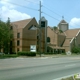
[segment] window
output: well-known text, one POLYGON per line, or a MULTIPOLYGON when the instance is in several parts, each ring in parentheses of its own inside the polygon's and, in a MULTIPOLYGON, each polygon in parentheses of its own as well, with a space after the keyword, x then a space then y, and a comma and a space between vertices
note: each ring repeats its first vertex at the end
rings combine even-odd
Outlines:
POLYGON ((17 38, 20 38, 20 33, 17 33, 17 38))
POLYGON ((20 44, 20 41, 18 39, 17 41, 17 46, 21 45, 20 44))
POLYGON ((30 26, 28 30, 37 30, 37 29, 36 25, 31 25, 31 28, 30 26))
POLYGON ((45 27, 45 21, 41 21, 41 27, 45 27))
POLYGON ((50 42, 50 37, 47 37, 47 42, 50 42))

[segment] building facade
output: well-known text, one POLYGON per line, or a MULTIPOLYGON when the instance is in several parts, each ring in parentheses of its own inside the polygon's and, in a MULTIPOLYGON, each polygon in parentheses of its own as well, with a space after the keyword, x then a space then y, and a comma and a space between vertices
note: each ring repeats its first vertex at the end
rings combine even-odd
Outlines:
POLYGON ((59 53, 66 52, 70 51, 71 52, 74 46, 75 47, 80 47, 80 29, 69 29, 69 25, 63 18, 58 25, 57 28, 57 30, 55 30, 51 27, 48 27, 47 30, 47 37, 51 38, 50 39, 50 42, 47 43, 48 47, 50 47, 49 50, 49 52, 52 51, 50 52, 59 53), (59 32, 61 29, 62 33, 59 32), (50 50, 51 47, 53 49, 50 50))
POLYGON ((76 46, 80 47, 80 29, 69 29, 69 25, 68 24, 64 19, 60 21, 60 22, 57 27, 57 31, 56 31, 51 27, 48 26, 47 29, 47 37, 45 38, 45 27, 41 28, 40 28, 38 23, 37 22, 35 18, 33 18, 31 19, 24 20, 13 22, 11 24, 11 29, 13 32, 13 38, 10 44, 11 44, 10 47, 10 51, 11 53, 14 52, 18 53, 16 52, 20 51, 29 51, 31 50, 31 46, 36 46, 36 52, 45 52, 45 48, 47 45, 47 52, 60 53, 70 51, 72 51, 72 49, 75 45, 76 46), (45 47, 45 41, 46 41, 45 39, 47 39, 47 44, 45 47), (62 33, 61 33, 58 31, 62 30, 62 33))
POLYGON ((10 52, 16 52, 17 53, 19 51, 30 51, 31 47, 32 46, 36 46, 36 51, 39 51, 39 44, 42 44, 41 45, 41 50, 43 53, 44 49, 44 36, 42 32, 41 35, 41 42, 39 43, 39 26, 35 18, 30 19, 24 20, 13 22, 12 21, 11 25, 13 33, 12 48, 11 50, 10 48, 10 52))

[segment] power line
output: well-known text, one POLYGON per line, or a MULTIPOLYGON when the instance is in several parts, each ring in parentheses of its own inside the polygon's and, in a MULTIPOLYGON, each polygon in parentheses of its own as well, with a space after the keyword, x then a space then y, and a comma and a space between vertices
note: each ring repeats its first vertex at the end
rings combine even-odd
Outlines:
MULTIPOLYGON (((29 9, 37 11, 39 10, 29 7, 18 4, 8 1, 3 1, 14 5, 15 5, 23 7, 29 9)), ((0 0, 1 1, 3 0, 0 0)))
MULTIPOLYGON (((45 6, 43 6, 43 7, 52 12, 61 17, 63 17, 61 15, 55 12, 51 9, 50 9, 45 6)), ((64 18, 67 19, 68 23, 69 22, 68 18, 64 18)), ((80 25, 79 25, 75 23, 75 25, 80 26, 80 25)), ((71 26, 72 27, 76 28, 77 27, 71 26)), ((48 15, 48 16, 52 17, 49 15, 48 15)))
POLYGON ((40 4, 32 1, 30 1, 26 0, 28 1, 24 0, 27 2, 33 3, 38 5, 40 4))
MULTIPOLYGON (((36 11, 38 11, 40 10, 29 7, 18 4, 8 1, 4 1, 5 2, 19 6, 29 9, 36 11)), ((50 9, 45 6, 43 6, 43 7, 52 12, 61 17, 63 17, 61 15, 55 12, 51 9, 50 9)), ((50 15, 43 12, 44 14, 58 21, 61 21, 55 18, 50 15)), ((35 2, 28 1, 28 2, 35 3, 35 2)), ((76 24, 78 26, 80 26, 80 25, 76 24)), ((1 1, 2 1, 4 0, 0 0, 1 1)), ((39 5, 39 4, 38 3, 38 5, 39 5)), ((72 27, 73 27, 73 26, 72 25, 72 27)))
POLYGON ((63 17, 52 10, 48 8, 45 6, 43 6, 43 7, 52 12, 61 17, 63 17))
POLYGON ((48 16, 58 21, 61 21, 52 16, 44 12, 41 12, 48 16))

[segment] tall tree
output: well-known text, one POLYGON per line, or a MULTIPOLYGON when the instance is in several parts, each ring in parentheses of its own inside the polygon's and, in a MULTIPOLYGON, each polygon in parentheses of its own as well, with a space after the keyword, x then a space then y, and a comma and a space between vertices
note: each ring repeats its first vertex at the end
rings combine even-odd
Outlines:
POLYGON ((7 22, 5 22, 1 21, 0 24, 0 49, 3 48, 5 53, 8 53, 9 51, 9 49, 10 41, 12 37, 12 33, 10 29, 10 19, 8 18, 7 22))
POLYGON ((10 26, 10 18, 8 16, 8 19, 6 23, 9 28, 10 26))

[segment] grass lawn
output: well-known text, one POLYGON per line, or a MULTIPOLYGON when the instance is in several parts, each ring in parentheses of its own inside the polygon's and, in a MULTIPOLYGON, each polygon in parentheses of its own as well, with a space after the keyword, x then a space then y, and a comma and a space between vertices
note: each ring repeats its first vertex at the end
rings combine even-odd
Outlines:
POLYGON ((15 58, 19 56, 16 54, 3 54, 5 55, 0 55, 0 59, 11 58, 15 58))

